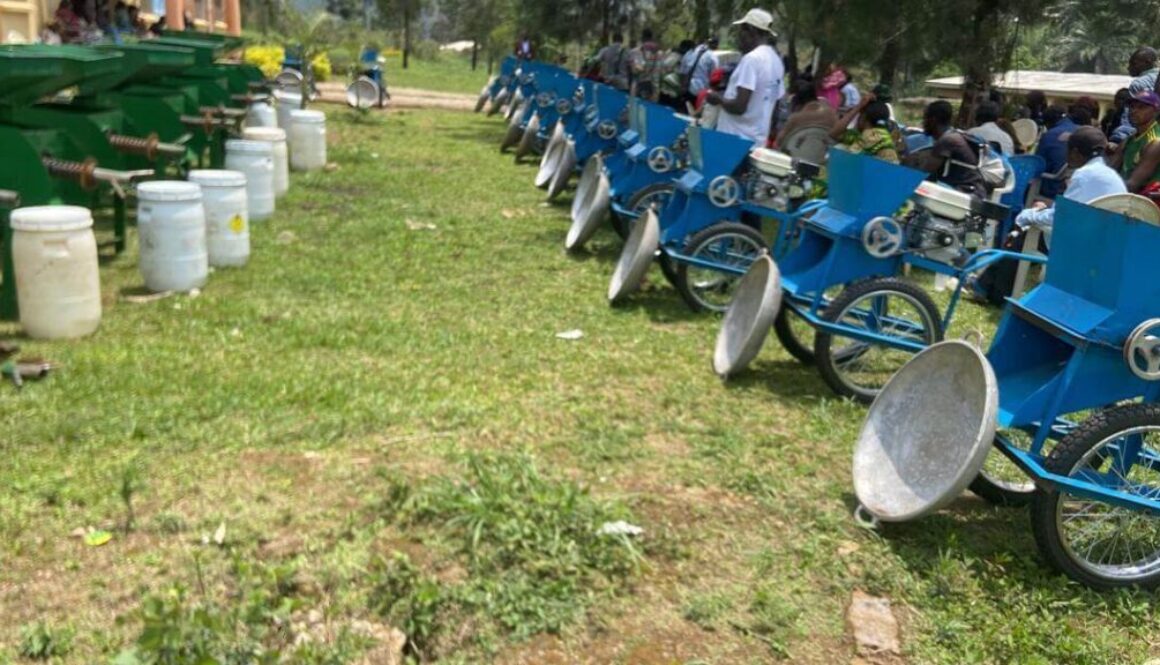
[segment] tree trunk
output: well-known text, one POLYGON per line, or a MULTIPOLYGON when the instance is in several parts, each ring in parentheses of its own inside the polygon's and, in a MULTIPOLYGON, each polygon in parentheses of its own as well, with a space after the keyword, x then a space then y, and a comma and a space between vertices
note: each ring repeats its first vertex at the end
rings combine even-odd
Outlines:
POLYGON ((956 124, 959 128, 972 126, 974 107, 979 93, 991 87, 992 69, 995 63, 995 49, 996 30, 992 30, 998 11, 998 0, 982 0, 976 7, 972 20, 972 33, 971 48, 963 53, 963 62, 960 63, 964 73, 964 87, 956 124))
POLYGON ((471 67, 472 71, 476 71, 478 62, 478 53, 479 49, 477 40, 473 40, 472 47, 472 52, 471 67))
POLYGON ((879 82, 893 87, 895 83, 895 75, 899 65, 902 50, 901 43, 902 35, 898 34, 886 44, 882 53, 878 61, 878 68, 879 82))
POLYGON ((792 28, 787 31, 787 49, 785 67, 790 82, 795 81, 798 77, 800 73, 796 40, 796 30, 792 28))
POLYGON ((708 37, 711 29, 711 16, 709 0, 695 0, 694 16, 695 26, 694 38, 699 41, 708 37))
POLYGON ((404 35, 403 58, 402 67, 406 70, 409 66, 409 58, 411 45, 410 30, 411 25, 410 10, 409 3, 404 5, 403 16, 404 23, 403 25, 404 35))
POLYGON ((602 16, 601 39, 601 46, 609 44, 611 35, 610 31, 611 9, 611 4, 612 0, 602 0, 601 5, 602 16))

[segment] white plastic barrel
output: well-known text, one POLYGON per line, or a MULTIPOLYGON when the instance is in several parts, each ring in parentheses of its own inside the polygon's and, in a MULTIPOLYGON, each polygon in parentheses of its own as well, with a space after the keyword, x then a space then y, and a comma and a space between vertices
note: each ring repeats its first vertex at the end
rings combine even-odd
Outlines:
POLYGON ((300 110, 291 112, 291 125, 288 131, 290 146, 290 165, 293 170, 308 171, 320 169, 326 165, 327 158, 325 114, 320 111, 300 110))
POLYGON ((276 127, 254 127, 243 130, 243 138, 247 140, 266 141, 273 145, 274 173, 273 183, 275 198, 280 197, 287 193, 289 188, 289 157, 285 131, 276 127))
POLYGON ((269 142, 263 141, 236 140, 226 141, 225 169, 245 173, 247 194, 249 221, 259 221, 267 219, 272 216, 275 210, 273 145, 269 142))
POLYGON ((155 292, 170 291, 187 291, 204 286, 208 276, 208 264, 205 217, 200 186, 196 183, 180 181, 148 181, 140 184, 137 189, 138 203, 139 266, 147 289, 155 292))
POLYGON ((247 206, 246 176, 241 172, 225 170, 190 170, 188 177, 189 181, 198 184, 201 188, 205 215, 208 262, 211 267, 240 267, 247 263, 251 250, 247 206))
POLYGON ((281 91, 275 91, 277 122, 277 126, 288 132, 291 124, 291 112, 301 109, 302 103, 302 97, 300 93, 281 91))
POLYGON ((16 209, 10 215, 10 225, 13 231, 12 255, 21 325, 28 336, 38 339, 54 339, 80 337, 90 334, 99 327, 102 313, 97 248, 92 229, 92 217, 88 208, 73 206, 38 206, 16 209))
POLYGON ((278 126, 277 115, 273 107, 265 101, 257 101, 250 104, 247 110, 245 121, 245 127, 268 127, 272 128, 278 126))

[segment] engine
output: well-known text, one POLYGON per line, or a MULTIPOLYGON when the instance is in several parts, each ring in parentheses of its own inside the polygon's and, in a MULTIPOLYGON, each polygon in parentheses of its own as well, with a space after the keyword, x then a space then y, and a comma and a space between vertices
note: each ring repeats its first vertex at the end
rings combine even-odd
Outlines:
POLYGON ((755 149, 750 154, 749 162, 750 166, 742 176, 742 182, 745 188, 746 199, 757 205, 783 212, 789 209, 792 204, 806 198, 812 188, 812 179, 818 175, 820 168, 815 165, 798 161, 783 153, 766 149, 755 149))
POLYGON ((936 216, 929 210, 921 206, 917 206, 905 216, 903 224, 906 235, 906 245, 912 252, 938 262, 958 265, 962 265, 972 252, 982 245, 987 225, 987 220, 975 214, 961 220, 953 220, 936 216))

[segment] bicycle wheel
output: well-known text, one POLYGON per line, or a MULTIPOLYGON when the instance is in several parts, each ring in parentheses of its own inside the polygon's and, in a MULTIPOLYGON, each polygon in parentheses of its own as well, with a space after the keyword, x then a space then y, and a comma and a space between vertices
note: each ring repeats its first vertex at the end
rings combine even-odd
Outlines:
MULTIPOLYGON (((698 232, 686 243, 684 255, 723 265, 747 270, 754 259, 768 248, 764 237, 751 227, 735 222, 720 222, 698 232)), ((688 306, 694 311, 725 312, 732 300, 735 288, 742 275, 705 268, 681 262, 676 269, 676 287, 688 306)))
MULTIPOLYGON (((1037 492, 1031 503, 1032 528, 1040 553, 1054 567, 1073 579, 1093 588, 1105 590, 1133 586, 1151 589, 1160 588, 1160 520, 1153 514, 1063 493, 1055 488, 1037 492)), ((1044 466, 1049 472, 1092 483, 1126 494, 1155 499, 1160 493, 1160 405, 1134 403, 1108 408, 1096 413, 1063 439, 1047 458, 1044 466)))
MULTIPOLYGON (((821 317, 826 322, 872 331, 879 335, 918 343, 925 347, 942 339, 943 333, 939 311, 925 291, 905 281, 893 277, 871 279, 851 284, 826 308, 821 317)), ((823 379, 838 394, 868 404, 874 399, 892 375, 913 356, 913 352, 879 344, 874 344, 818 329, 815 339, 814 355, 823 379)))

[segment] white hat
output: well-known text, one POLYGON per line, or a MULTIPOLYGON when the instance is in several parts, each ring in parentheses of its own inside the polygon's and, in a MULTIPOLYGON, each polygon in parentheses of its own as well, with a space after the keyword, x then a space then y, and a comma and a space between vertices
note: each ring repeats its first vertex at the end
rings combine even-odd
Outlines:
POLYGON ((773 18, 770 13, 761 9, 755 8, 750 10, 743 18, 737 21, 733 22, 733 25, 749 25, 759 30, 771 33, 775 38, 777 34, 772 28, 773 18))

